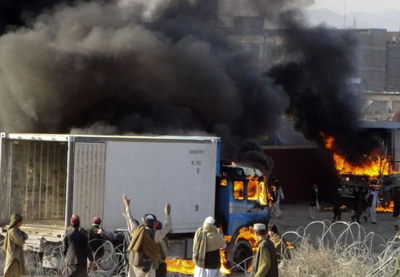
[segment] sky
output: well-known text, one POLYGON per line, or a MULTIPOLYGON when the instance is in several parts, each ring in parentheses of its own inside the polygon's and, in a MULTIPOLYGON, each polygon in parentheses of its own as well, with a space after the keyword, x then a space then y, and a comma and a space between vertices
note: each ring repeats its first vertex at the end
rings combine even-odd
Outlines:
POLYGON ((399 31, 400 27, 400 0, 314 0, 314 4, 310 5, 307 10, 309 17, 309 21, 311 25, 325 24, 335 28, 357 28, 374 28, 385 29, 389 31, 399 31), (332 13, 327 13, 327 11, 331 11, 332 13))
POLYGON ((396 9, 400 11, 400 0, 314 0, 314 4, 308 8, 313 9, 321 9, 325 8, 333 11, 340 14, 344 14, 345 8, 347 12, 380 12, 388 10, 396 9))

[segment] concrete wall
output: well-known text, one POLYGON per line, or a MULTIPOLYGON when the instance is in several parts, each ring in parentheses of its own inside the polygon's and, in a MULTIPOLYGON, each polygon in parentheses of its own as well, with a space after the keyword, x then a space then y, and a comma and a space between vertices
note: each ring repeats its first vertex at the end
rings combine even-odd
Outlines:
POLYGON ((387 76, 386 81, 387 79, 386 90, 389 91, 400 91, 400 44, 388 44, 387 47, 387 76))
POLYGON ((357 30, 360 42, 359 74, 361 79, 361 86, 362 90, 380 91, 384 91, 386 87, 386 43, 387 37, 385 29, 367 29, 365 30, 357 30))

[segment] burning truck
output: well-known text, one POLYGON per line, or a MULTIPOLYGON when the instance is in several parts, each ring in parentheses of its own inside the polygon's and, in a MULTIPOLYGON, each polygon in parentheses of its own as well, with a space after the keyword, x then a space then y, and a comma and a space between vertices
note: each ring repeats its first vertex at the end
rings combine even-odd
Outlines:
POLYGON ((24 218, 23 230, 30 235, 26 247, 33 251, 43 253, 49 244, 61 243, 64 231, 72 214, 79 214, 83 227, 90 225, 91 219, 95 216, 101 216, 105 230, 121 232, 126 229, 126 223, 121 213, 123 209, 121 195, 126 194, 133 199, 131 204, 133 216, 139 218, 146 213, 152 213, 162 218, 165 203, 171 203, 172 208, 173 228, 169 236, 171 244, 170 256, 191 259, 194 232, 200 227, 207 216, 214 215, 223 228, 228 244, 224 264, 239 264, 253 255, 254 239, 250 227, 255 222, 269 223, 268 193, 266 179, 261 170, 250 166, 222 163, 220 156, 220 137, 160 136, 103 136, 56 134, 22 134, 2 133, 0 143, 0 173, 1 177, 0 192, 0 222, 3 226, 8 223, 10 213, 21 213, 24 218))
POLYGON ((363 128, 369 131, 370 135, 376 138, 378 147, 368 155, 366 155, 356 164, 348 162, 345 157, 334 151, 333 146, 335 138, 331 137, 325 138, 325 147, 332 152, 335 167, 339 175, 341 188, 343 197, 347 199, 348 205, 354 197, 355 191, 361 187, 380 191, 380 203, 377 207, 377 211, 384 212, 393 212, 393 202, 392 200, 395 189, 400 188, 400 159, 399 152, 400 148, 398 147, 399 139, 400 124, 396 122, 363 122, 363 128))

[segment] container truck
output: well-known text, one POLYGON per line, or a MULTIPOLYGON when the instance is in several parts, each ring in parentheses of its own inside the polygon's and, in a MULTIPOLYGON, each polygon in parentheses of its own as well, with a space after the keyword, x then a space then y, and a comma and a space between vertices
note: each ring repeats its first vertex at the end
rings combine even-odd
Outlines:
POLYGON ((107 136, 56 134, 35 134, 1 133, 0 146, 0 224, 6 225, 11 213, 21 213, 24 218, 23 229, 31 236, 27 247, 34 251, 43 252, 48 243, 60 242, 71 215, 76 214, 80 216, 82 227, 90 226, 92 217, 97 216, 102 218, 104 229, 111 231, 126 229, 126 222, 122 215, 123 207, 120 195, 125 194, 132 199, 131 204, 133 216, 139 220, 144 213, 152 213, 163 219, 165 203, 170 203, 172 207, 173 228, 169 236, 171 240, 171 255, 190 259, 194 231, 200 227, 207 216, 213 215, 221 224, 225 234, 230 238, 227 248, 227 260, 238 263, 251 256, 254 241, 241 233, 245 228, 256 222, 268 223, 269 215, 267 184, 261 170, 250 166, 242 166, 221 162, 220 153, 220 137, 162 136, 107 136))

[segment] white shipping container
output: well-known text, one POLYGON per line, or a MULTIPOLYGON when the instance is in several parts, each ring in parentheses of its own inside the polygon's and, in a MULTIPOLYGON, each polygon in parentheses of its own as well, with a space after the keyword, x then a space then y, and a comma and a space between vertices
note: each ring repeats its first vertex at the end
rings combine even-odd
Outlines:
POLYGON ((202 224, 205 217, 214 215, 215 203, 215 185, 218 163, 219 138, 211 137, 158 137, 59 135, 43 134, 1 134, 1 184, 0 189, 2 201, 0 222, 7 223, 10 213, 21 213, 26 220, 24 226, 36 228, 42 227, 47 231, 50 226, 61 231, 69 224, 69 217, 73 214, 79 214, 83 228, 90 226, 92 217, 99 216, 103 219, 103 226, 109 230, 122 229, 126 228, 121 197, 124 192, 132 199, 131 204, 133 216, 139 221, 144 213, 154 213, 162 222, 164 218, 164 208, 166 203, 170 203, 172 207, 173 233, 192 233, 202 224))
POLYGON ((202 223, 207 216, 214 215, 217 147, 216 141, 210 141, 206 143, 194 141, 190 142, 169 140, 163 141, 155 141, 150 140, 137 142, 125 142, 121 141, 107 142, 106 163, 105 199, 104 204, 104 224, 108 229, 126 228, 125 222, 121 221, 121 214, 123 207, 120 196, 125 192, 131 199, 131 207, 133 215, 140 222, 141 217, 146 213, 154 213, 162 222, 165 216, 164 209, 167 202, 172 205, 173 233, 194 232, 202 223))

